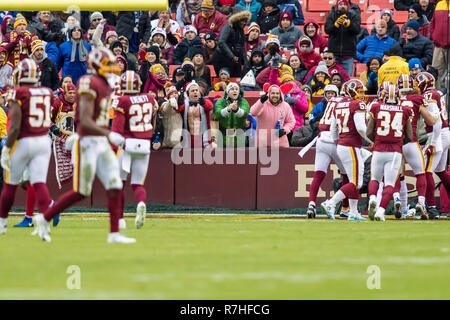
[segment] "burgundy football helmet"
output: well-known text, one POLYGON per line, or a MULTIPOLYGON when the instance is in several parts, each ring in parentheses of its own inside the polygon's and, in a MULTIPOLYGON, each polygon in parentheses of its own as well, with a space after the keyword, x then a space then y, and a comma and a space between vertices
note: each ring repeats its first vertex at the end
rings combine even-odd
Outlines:
POLYGON ((40 73, 34 60, 26 58, 26 59, 21 60, 15 69, 13 74, 14 78, 14 84, 17 86, 22 83, 26 83, 33 84, 38 83, 40 79, 40 73))
POLYGON ((351 79, 343 84, 342 86, 341 93, 342 94, 347 97, 351 98, 355 100, 365 100, 366 96, 365 97, 365 92, 367 89, 364 85, 361 80, 357 79, 351 79))
POLYGON ((379 86, 377 94, 378 98, 380 101, 384 101, 384 96, 386 93, 386 91, 390 84, 391 85, 393 84, 389 81, 385 81, 379 86))
POLYGON ((412 77, 410 75, 406 74, 401 74, 398 78, 396 82, 396 85, 398 88, 399 93, 402 94, 405 92, 409 92, 413 90, 414 90, 414 81, 412 77))
POLYGON ((435 80, 434 76, 427 72, 421 72, 416 76, 414 84, 420 93, 424 93, 426 91, 435 87, 435 80))
POLYGON ((140 92, 140 90, 142 83, 140 77, 136 72, 129 70, 122 74, 120 78, 120 93, 136 94, 140 92))
POLYGON ((385 92, 385 94, 383 96, 383 102, 384 102, 388 104, 397 104, 399 101, 399 94, 398 87, 395 85, 391 84, 384 90, 385 92))
POLYGON ((108 49, 103 47, 100 47, 95 49, 90 52, 87 58, 87 67, 90 72, 106 78, 113 74, 120 75, 120 68, 116 64, 116 58, 114 54, 108 49))

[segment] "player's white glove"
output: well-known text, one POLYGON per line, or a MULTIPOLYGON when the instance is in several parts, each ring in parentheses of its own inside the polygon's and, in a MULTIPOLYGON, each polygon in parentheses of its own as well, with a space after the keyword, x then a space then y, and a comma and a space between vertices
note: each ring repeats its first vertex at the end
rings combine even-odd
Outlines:
POLYGON ((176 110, 178 110, 178 106, 177 99, 176 99, 173 97, 169 99, 170 106, 176 110))
POLYGON ((121 135, 118 133, 114 132, 110 132, 108 136, 108 139, 110 142, 118 147, 122 147, 123 146, 125 142, 125 138, 121 135))
POLYGON ((10 154, 11 148, 5 146, 2 148, 1 157, 1 165, 3 169, 9 171, 10 169, 10 154))
POLYGON ((79 137, 77 133, 73 133, 73 134, 69 136, 66 140, 65 145, 65 149, 69 151, 71 151, 75 142, 75 141, 79 139, 79 137))

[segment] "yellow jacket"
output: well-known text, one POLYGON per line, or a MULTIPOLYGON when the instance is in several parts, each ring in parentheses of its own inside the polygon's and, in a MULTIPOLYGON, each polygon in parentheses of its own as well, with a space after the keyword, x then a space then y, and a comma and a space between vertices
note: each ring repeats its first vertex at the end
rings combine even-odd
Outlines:
POLYGON ((7 116, 3 108, 0 108, 0 139, 2 139, 7 133, 7 116))
POLYGON ((382 65, 378 71, 378 87, 385 81, 389 81, 394 84, 396 84, 397 78, 402 74, 410 74, 409 70, 409 66, 402 57, 395 56, 391 56, 387 62, 382 65))

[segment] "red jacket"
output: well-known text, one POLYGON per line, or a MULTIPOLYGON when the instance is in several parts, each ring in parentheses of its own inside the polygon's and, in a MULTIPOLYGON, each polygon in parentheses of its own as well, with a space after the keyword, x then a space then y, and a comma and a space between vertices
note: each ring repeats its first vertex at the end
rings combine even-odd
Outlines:
POLYGON ((313 44, 313 48, 317 53, 316 49, 318 49, 320 53, 323 53, 324 51, 328 46, 328 41, 323 37, 319 34, 319 24, 313 19, 307 19, 303 27, 305 35, 307 34, 306 32, 306 28, 308 24, 312 23, 317 28, 316 33, 311 39, 313 44))
POLYGON ((203 34, 210 32, 214 32, 218 39, 220 34, 221 29, 228 23, 227 17, 223 14, 217 10, 215 10, 211 17, 207 19, 204 17, 202 11, 195 16, 193 25, 197 29, 198 35, 203 34))
POLYGON ((301 60, 305 66, 308 70, 318 65, 320 61, 322 61, 320 54, 319 54, 314 51, 309 51, 311 52, 298 52, 299 55, 301 60))
POLYGON ((430 39, 434 41, 435 46, 441 48, 446 48, 450 47, 450 5, 444 0, 437 3, 433 17, 430 24, 430 39))

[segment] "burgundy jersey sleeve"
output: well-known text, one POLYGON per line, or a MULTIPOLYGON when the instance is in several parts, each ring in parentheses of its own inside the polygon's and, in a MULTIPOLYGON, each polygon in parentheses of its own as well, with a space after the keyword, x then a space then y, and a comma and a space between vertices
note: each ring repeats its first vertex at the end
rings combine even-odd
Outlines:
POLYGON ((338 143, 340 145, 361 148, 363 139, 358 132, 354 120, 354 113, 360 111, 365 112, 366 108, 364 102, 357 100, 351 100, 347 98, 335 106, 334 113, 335 117, 338 123, 339 132, 339 136, 338 143))

